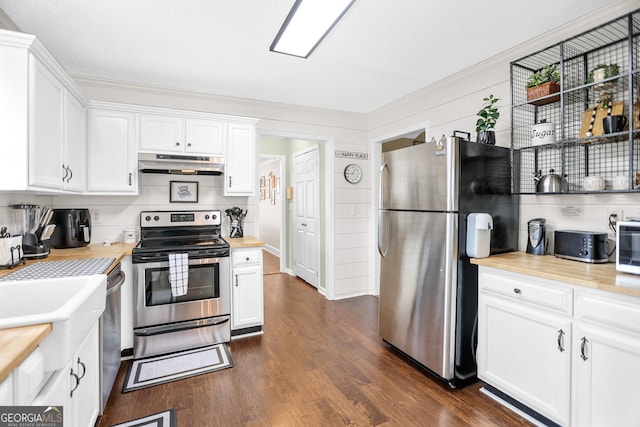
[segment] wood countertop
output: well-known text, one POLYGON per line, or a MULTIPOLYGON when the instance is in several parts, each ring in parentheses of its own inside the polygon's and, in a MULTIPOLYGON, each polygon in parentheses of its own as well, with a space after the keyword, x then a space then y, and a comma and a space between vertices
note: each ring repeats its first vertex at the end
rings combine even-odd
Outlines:
POLYGON ((481 266, 490 267, 571 284, 640 298, 640 276, 617 272, 615 263, 597 264, 586 263, 558 258, 552 255, 541 256, 528 254, 524 252, 513 252, 504 254, 494 255, 484 258, 477 258, 471 259, 471 263, 481 266))
POLYGON ((52 324, 45 324, 26 326, 0 330, 0 347, 3 351, 0 351, 0 384, 6 379, 13 369, 20 365, 38 345, 52 330, 52 324))
POLYGON ((265 243, 253 237, 249 236, 246 236, 241 238, 230 238, 228 237, 224 239, 230 244, 230 249, 237 249, 255 247, 261 247, 265 246, 265 243))

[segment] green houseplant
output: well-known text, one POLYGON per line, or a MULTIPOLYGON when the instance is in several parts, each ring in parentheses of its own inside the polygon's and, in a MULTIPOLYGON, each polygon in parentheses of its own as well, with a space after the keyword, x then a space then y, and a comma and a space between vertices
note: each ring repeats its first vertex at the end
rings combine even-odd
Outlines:
POLYGON ((482 109, 477 112, 478 119, 476 123, 477 142, 488 144, 495 144, 495 133, 493 130, 500 115, 497 107, 495 104, 500 100, 492 95, 483 99, 484 103, 482 109))
POLYGON ((595 88, 600 89, 605 89, 613 87, 618 79, 611 80, 604 83, 599 83, 610 78, 615 77, 619 75, 619 65, 615 64, 600 64, 593 68, 589 73, 587 79, 587 83, 596 83, 595 88))
POLYGON ((527 101, 532 104, 539 106, 559 101, 559 95, 551 97, 547 97, 552 94, 560 91, 560 86, 559 84, 561 76, 557 64, 550 64, 532 74, 527 81, 525 86, 527 90, 527 101))

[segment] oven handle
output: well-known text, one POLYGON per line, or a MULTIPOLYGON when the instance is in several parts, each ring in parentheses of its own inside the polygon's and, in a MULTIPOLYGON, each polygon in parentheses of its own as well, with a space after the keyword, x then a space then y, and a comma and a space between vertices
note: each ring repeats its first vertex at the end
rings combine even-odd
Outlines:
POLYGON ((182 322, 178 324, 173 324, 150 327, 138 329, 134 330, 134 334, 138 336, 149 336, 158 335, 171 332, 175 332, 203 327, 218 326, 230 321, 229 315, 222 317, 206 319, 202 319, 186 322, 182 322))
MULTIPOLYGON (((157 259, 157 255, 147 255, 135 254, 132 259, 134 264, 149 263, 164 263, 168 264, 168 256, 161 259, 157 259)), ((219 254, 213 256, 197 257, 189 258, 189 262, 202 259, 209 260, 216 260, 220 258, 228 258, 229 256, 228 252, 219 254)))

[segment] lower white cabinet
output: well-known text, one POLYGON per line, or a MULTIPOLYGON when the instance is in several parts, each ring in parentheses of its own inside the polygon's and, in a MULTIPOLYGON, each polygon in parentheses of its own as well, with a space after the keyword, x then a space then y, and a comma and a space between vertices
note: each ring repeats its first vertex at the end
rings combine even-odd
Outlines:
POLYGON ((640 413, 636 406, 640 400, 640 308, 640 301, 636 298, 583 290, 578 292, 576 300, 576 324, 573 342, 574 353, 573 362, 573 378, 574 402, 572 416, 572 426, 640 426, 640 413))
MULTIPOLYGON (((477 357, 479 378, 559 424, 568 425, 570 413, 571 326, 570 313, 563 312, 564 303, 559 304, 559 310, 553 300, 562 301, 563 297, 541 283, 525 282, 514 277, 482 272, 480 278, 478 325, 478 346, 477 357)), ((571 295, 571 289, 563 289, 565 294, 571 295)))
POLYGON ((478 378, 553 421, 564 426, 640 426, 640 412, 631 410, 640 399, 640 299, 610 293, 480 266, 479 283, 478 331, 478 378))
POLYGON ((263 293, 263 278, 262 249, 250 248, 245 249, 233 249, 231 252, 232 304, 231 317, 231 323, 232 335, 236 335, 241 334, 243 329, 251 328, 247 332, 259 332, 264 322, 263 293))
POLYGON ((90 427, 94 425, 99 413, 100 374, 99 355, 99 337, 98 324, 97 322, 85 339, 72 359, 61 371, 56 371, 30 405, 37 406, 57 406, 63 408, 64 427, 90 427))

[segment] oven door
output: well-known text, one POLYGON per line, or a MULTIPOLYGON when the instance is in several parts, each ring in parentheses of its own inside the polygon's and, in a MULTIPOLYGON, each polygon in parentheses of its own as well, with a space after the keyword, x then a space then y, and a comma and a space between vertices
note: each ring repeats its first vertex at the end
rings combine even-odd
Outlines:
POLYGON ((134 313, 134 327, 138 328, 230 314, 230 282, 229 257, 218 257, 220 258, 189 259, 188 290, 186 294, 178 297, 172 296, 169 280, 169 261, 134 264, 136 268, 134 298, 134 304, 136 309, 134 313))

